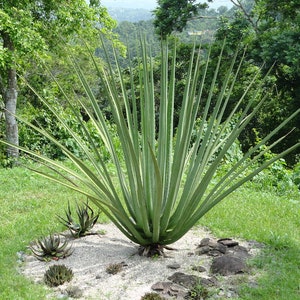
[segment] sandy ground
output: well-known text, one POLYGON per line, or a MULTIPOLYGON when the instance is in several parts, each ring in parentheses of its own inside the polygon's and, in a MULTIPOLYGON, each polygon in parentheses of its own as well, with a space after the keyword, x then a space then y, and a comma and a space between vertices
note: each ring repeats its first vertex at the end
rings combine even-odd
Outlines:
POLYGON ((145 293, 152 292, 151 286, 159 281, 168 281, 167 278, 177 271, 204 277, 209 277, 209 268, 211 261, 211 257, 194 255, 193 252, 202 239, 208 237, 212 237, 210 233, 200 227, 191 230, 182 238, 171 246, 177 249, 177 251, 165 250, 167 257, 151 258, 142 257, 137 254, 138 246, 129 240, 112 224, 96 224, 92 231, 104 233, 104 234, 90 235, 77 239, 71 241, 73 252, 71 256, 58 261, 42 262, 30 255, 25 255, 25 263, 22 264, 21 271, 24 275, 30 278, 36 283, 43 283, 43 277, 46 270, 53 264, 64 264, 73 270, 74 274, 72 281, 53 289, 49 289, 49 295, 63 299, 67 295, 74 294, 76 299, 119 300, 127 299, 134 300, 140 300, 145 293), (106 273, 106 269, 109 265, 116 263, 125 263, 122 271, 114 275, 106 273), (199 274, 199 272, 192 270, 191 265, 202 266, 206 268, 206 272, 199 274), (180 265, 179 270, 170 269, 169 266, 176 263, 180 265))

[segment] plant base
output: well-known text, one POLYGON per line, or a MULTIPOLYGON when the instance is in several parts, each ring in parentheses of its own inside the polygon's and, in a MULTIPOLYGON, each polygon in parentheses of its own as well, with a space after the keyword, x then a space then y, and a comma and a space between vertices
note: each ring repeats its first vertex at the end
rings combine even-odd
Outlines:
POLYGON ((175 249, 164 245, 156 244, 150 244, 152 245, 140 246, 138 250, 138 254, 141 256, 149 257, 160 256, 166 257, 165 252, 164 254, 164 249, 171 250, 177 250, 175 249))

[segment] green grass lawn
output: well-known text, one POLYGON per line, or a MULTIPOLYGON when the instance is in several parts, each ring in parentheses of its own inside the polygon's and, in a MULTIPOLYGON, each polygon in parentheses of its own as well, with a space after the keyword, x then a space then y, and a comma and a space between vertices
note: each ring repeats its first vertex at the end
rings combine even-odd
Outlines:
MULTIPOLYGON (((278 299, 287 300, 300 299, 300 194, 295 192, 279 196, 272 190, 263 191, 249 185, 235 192, 206 215, 199 223, 208 228, 219 237, 231 237, 247 239, 265 243, 267 246, 261 255, 252 262, 255 270, 262 274, 257 288, 241 287, 240 299, 278 299)), ((62 215, 69 201, 84 199, 79 195, 60 186, 54 184, 24 168, 15 168, 13 169, 0 169, 0 201, 2 209, 0 217, 1 224, 0 231, 0 299, 46 299, 46 289, 42 286, 35 285, 17 273, 17 251, 26 251, 26 246, 34 239, 63 229, 56 217, 57 214, 62 215)))
POLYGON ((248 185, 248 187, 243 187, 234 193, 207 214, 199 223, 209 228, 213 233, 219 237, 236 237, 250 240, 254 240, 266 244, 265 250, 252 263, 259 273, 264 274, 260 277, 258 288, 250 289, 246 287, 242 290, 240 299, 278 299, 287 300, 300 299, 300 193, 295 193, 278 196, 275 191, 260 191, 248 185))

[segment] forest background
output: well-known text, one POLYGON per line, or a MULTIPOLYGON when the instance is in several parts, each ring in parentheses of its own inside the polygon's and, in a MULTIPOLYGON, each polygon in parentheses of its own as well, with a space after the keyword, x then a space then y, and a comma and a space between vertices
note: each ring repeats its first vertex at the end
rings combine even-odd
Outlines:
MULTIPOLYGON (((97 17, 84 6, 85 0, 67 1, 76 6, 71 9, 65 9, 66 1, 40 0, 36 1, 21 0, 15 1, 7 0, 0 3, 0 107, 4 108, 8 82, 7 71, 15 67, 15 71, 58 110, 60 115, 74 131, 80 132, 81 128, 53 80, 45 71, 44 61, 57 80, 74 99, 84 100, 84 94, 80 87, 77 76, 71 70, 68 60, 70 54, 76 58, 95 94, 100 107, 109 122, 111 113, 97 75, 86 53, 86 49, 79 36, 85 39, 95 51, 97 62, 103 65, 102 54, 98 34, 93 29, 95 17, 102 19, 100 30, 105 36, 110 38, 122 55, 130 55, 133 68, 130 70, 125 59, 120 59, 126 86, 130 87, 130 73, 138 74, 139 55, 137 50, 138 38, 142 32, 151 50, 157 90, 159 90, 159 72, 161 64, 160 40, 153 22, 154 16, 140 20, 144 11, 134 10, 125 12, 129 20, 122 20, 119 15, 124 15, 124 9, 106 10, 97 0, 90 3, 96 7, 97 17), (7 31, 13 39, 16 48, 7 48, 7 31), (92 26, 81 27, 83 16, 92 26), (50 5, 45 7, 29 5, 42 3, 50 5), (54 12, 59 18, 53 19, 54 12)), ((177 30, 165 21, 157 25, 167 26, 178 46, 176 89, 176 114, 180 112, 183 89, 185 85, 191 49, 194 42, 204 50, 212 46, 212 68, 207 75, 213 78, 214 60, 226 36, 227 42, 220 70, 220 77, 226 73, 237 46, 247 46, 245 60, 230 101, 229 110, 249 85, 249 78, 258 72, 258 81, 267 76, 265 93, 266 99, 264 106, 245 130, 226 157, 225 167, 233 165, 243 151, 258 143, 263 136, 288 116, 299 108, 300 54, 299 4, 295 1, 259 0, 232 0, 235 4, 229 9, 225 7, 197 9, 197 15, 177 30)), ((257 261, 257 265, 267 271, 259 289, 249 289, 249 296, 242 299, 286 299, 287 294, 291 300, 299 298, 299 207, 300 168, 299 153, 295 151, 263 171, 236 194, 216 208, 201 224, 213 230, 217 235, 238 236, 247 239, 254 239, 269 246, 264 256, 257 261)), ((1 238, 3 251, 1 257, 1 294, 3 299, 31 299, 38 289, 16 274, 16 252, 26 248, 31 240, 49 231, 49 227, 56 231, 61 229, 55 220, 58 211, 63 209, 67 202, 82 199, 34 175, 26 169, 17 167, 10 169, 14 164, 14 158, 8 155, 6 147, 0 144, 0 164, 2 168, 0 173, 1 199, 3 206, 1 238)), ((67 131, 58 123, 54 121, 53 115, 23 81, 18 78, 17 93, 17 112, 19 116, 47 130, 73 153, 80 157, 81 150, 67 131)), ((65 156, 60 149, 36 132, 19 122, 18 138, 20 145, 57 160, 64 160, 65 156)), ((278 153, 299 141, 299 116, 276 136, 290 132, 285 142, 272 149, 278 153)), ((5 111, 0 110, 0 140, 6 136, 5 111)), ((111 130, 116 146, 120 140, 112 124, 111 130)), ((110 161, 107 153, 107 164, 114 175, 115 168, 110 161)), ((268 152, 261 159, 270 159, 275 153, 268 152)), ((82 113, 82 120, 89 126, 88 116, 82 113)), ((101 154, 105 155, 105 146, 98 144, 101 154)), ((28 165, 27 157, 21 153, 19 161, 25 158, 28 165)), ((90 128, 97 141, 97 132, 90 128)), ((249 90, 249 98, 256 92, 249 90)), ((216 86, 216 95, 220 87, 216 86)))
MULTIPOLYGON (((222 70, 226 70, 237 44, 247 45, 247 62, 231 99, 233 106, 247 85, 247 76, 255 73, 262 64, 261 79, 268 73, 269 85, 273 89, 264 107, 242 134, 240 140, 243 151, 254 145, 258 140, 293 112, 299 108, 300 50, 299 5, 292 1, 284 4, 279 1, 262 0, 264 1, 245 0, 247 1, 231 1, 232 7, 222 6, 217 8, 199 7, 197 13, 178 31, 171 30, 178 41, 179 46, 178 61, 181 61, 181 70, 177 76, 177 111, 179 111, 190 51, 193 43, 202 43, 203 49, 211 43, 216 51, 220 48, 220 42, 227 36, 226 58, 222 63, 222 70), (272 65, 272 71, 268 72, 272 65)), ((103 28, 114 33, 114 39, 122 42, 128 48, 132 60, 137 59, 138 55, 136 44, 140 34, 144 35, 148 43, 151 47, 152 55, 156 62, 157 74, 160 66, 160 40, 153 24, 155 13, 146 9, 134 9, 118 7, 110 7, 107 12, 105 8, 101 6, 103 28)), ((67 90, 72 88, 74 78, 68 72, 66 53, 62 46, 63 42, 55 41, 55 34, 48 39, 48 46, 33 44, 27 47, 18 62, 20 67, 19 71, 31 84, 36 90, 53 99, 62 98, 58 91, 49 81, 38 62, 38 57, 46 60, 50 70, 57 76, 67 90), (38 47, 38 51, 32 51, 33 47, 38 47)), ((17 111, 29 121, 51 129, 55 137, 65 142, 68 147, 76 151, 76 146, 68 135, 54 123, 51 116, 25 84, 19 82, 18 89, 17 111)), ((62 153, 53 145, 39 136, 27 127, 19 123, 19 131, 18 135, 19 143, 55 158, 63 158, 62 153)), ((66 39, 73 42, 72 50, 76 52, 76 57, 85 68, 99 98, 99 105, 104 110, 108 109, 105 99, 101 99, 101 87, 97 86, 98 82, 96 73, 91 70, 82 46, 79 41, 73 38, 80 33, 66 28, 65 32, 59 33, 66 39)), ((277 135, 293 130, 284 141, 273 150, 279 152, 296 142, 300 138, 299 117, 277 135)), ((5 75, 7 64, 3 55, 0 60, 1 88, 0 107, 5 108, 4 100, 6 80, 5 75)), ((0 161, 2 166, 9 166, 11 162, 5 146, 0 145, 0 161)), ((96 55, 100 58, 102 54, 101 48, 96 45, 93 33, 89 32, 81 32, 82 37, 93 41, 96 55)), ((294 152, 285 157, 288 167, 294 167, 299 161, 299 152, 294 152)), ((4 111, 0 115, 0 138, 5 138, 6 129, 4 111)), ((67 115, 71 125, 73 121, 62 100, 60 104, 62 108, 62 113, 67 115)), ((120 60, 125 73, 129 70, 125 58, 120 60)), ((100 1, 90 1, 95 7, 100 5, 100 1)), ((125 53, 124 47, 119 45, 121 50, 125 53)), ((73 27, 80 26, 74 23, 73 27)))

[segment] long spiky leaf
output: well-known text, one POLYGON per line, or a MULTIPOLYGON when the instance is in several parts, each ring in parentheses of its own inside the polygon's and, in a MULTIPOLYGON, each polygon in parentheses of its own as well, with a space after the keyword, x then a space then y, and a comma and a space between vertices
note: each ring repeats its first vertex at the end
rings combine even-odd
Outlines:
MULTIPOLYGON (((115 50, 113 48, 114 64, 109 62, 109 52, 103 49, 108 63, 99 65, 87 46, 111 110, 121 149, 117 149, 110 127, 82 70, 74 57, 70 58, 71 65, 77 75, 91 109, 78 96, 75 105, 56 79, 52 77, 69 106, 82 130, 83 136, 74 131, 57 111, 28 84, 32 90, 52 113, 63 127, 70 135, 84 154, 86 160, 80 159, 50 133, 39 126, 33 125, 18 116, 19 120, 46 138, 62 150, 72 164, 72 168, 21 146, 16 147, 41 162, 49 171, 37 168, 35 172, 84 195, 104 212, 119 229, 123 233, 134 242, 144 246, 155 244, 166 245, 174 242, 181 237, 207 212, 224 198, 278 159, 300 146, 298 143, 258 166, 259 159, 281 141, 284 137, 278 139, 270 145, 266 145, 288 122, 299 114, 299 109, 252 148, 215 181, 215 177, 232 145, 261 107, 267 96, 263 96, 264 79, 256 84, 260 70, 250 79, 250 83, 228 114, 228 104, 243 63, 244 53, 238 62, 238 49, 223 79, 223 84, 219 85, 218 80, 222 70, 223 52, 226 45, 225 40, 216 61, 216 66, 210 82, 207 81, 211 57, 211 46, 205 54, 200 46, 196 52, 196 45, 192 50, 185 81, 185 87, 180 111, 178 127, 174 128, 174 117, 176 93, 176 45, 171 51, 167 42, 162 44, 161 63, 160 99, 157 104, 153 61, 147 49, 145 40, 140 40, 141 58, 138 62, 138 86, 136 86, 132 66, 130 66, 130 88, 127 89, 125 78, 115 50), (98 134, 101 141, 106 148, 116 169, 117 178, 112 177, 87 126, 81 119, 78 107, 84 110, 98 134), (251 89, 256 89, 245 105, 246 97, 251 89), (210 86, 206 100, 203 96, 206 86, 210 86), (200 124, 197 129, 195 125, 200 114, 200 124), (228 132, 232 122, 236 123, 228 132), (206 53, 206 61, 201 60, 206 53), (115 186, 115 178, 118 182, 118 187, 115 186), (197 135, 194 142, 193 133, 197 135), (220 90, 217 96, 215 90, 220 90), (170 52, 172 57, 170 66, 170 52)), ((83 210, 77 209, 77 213, 80 219, 80 226, 88 227, 96 220, 95 215, 88 216, 89 206, 83 210)), ((69 224, 74 222, 69 206, 66 219, 59 219, 69 224)), ((11 143, 1 141, 7 145, 11 143)))

